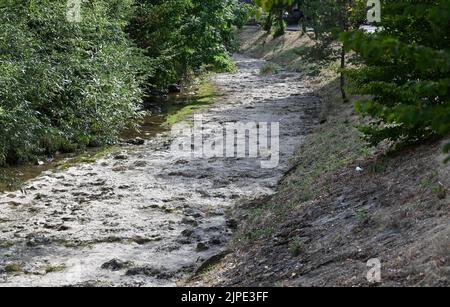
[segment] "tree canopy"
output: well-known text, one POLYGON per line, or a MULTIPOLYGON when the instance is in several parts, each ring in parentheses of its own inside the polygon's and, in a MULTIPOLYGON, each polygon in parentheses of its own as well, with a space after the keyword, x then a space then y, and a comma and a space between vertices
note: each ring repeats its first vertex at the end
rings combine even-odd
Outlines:
MULTIPOLYGON (((434 136, 449 136, 450 130, 450 0, 436 0, 432 1, 384 1, 382 21, 376 34, 369 34, 358 31, 342 34, 347 49, 356 51, 365 64, 362 68, 348 70, 348 74, 353 80, 352 92, 367 97, 358 102, 357 109, 374 120, 370 124, 361 128, 369 141, 374 144, 386 139, 394 141, 419 141, 434 136)), ((450 144, 445 147, 448 153, 450 144)))

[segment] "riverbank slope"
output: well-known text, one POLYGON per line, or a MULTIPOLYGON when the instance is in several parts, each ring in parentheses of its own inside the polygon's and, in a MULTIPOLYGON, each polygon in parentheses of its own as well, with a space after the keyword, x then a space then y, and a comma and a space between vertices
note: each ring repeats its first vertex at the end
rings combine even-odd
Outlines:
MULTIPOLYGON (((209 105, 197 104, 179 112, 190 124, 193 114, 202 115, 203 123, 208 124, 280 122, 280 163, 277 169, 262 169, 260 159, 248 159, 217 157, 194 159, 179 156, 170 149, 174 136, 169 133, 161 133, 139 146, 126 146, 91 161, 45 172, 37 178, 29 181, 19 191, 0 193, 0 286, 173 286, 193 273, 206 260, 223 252, 237 222, 226 214, 239 203, 273 194, 278 182, 288 169, 288 160, 296 148, 319 122, 320 102, 302 81, 298 73, 283 72, 276 75, 261 75, 260 70, 268 62, 237 54, 234 59, 240 71, 213 75, 209 80, 220 94, 209 105)), ((210 142, 215 135, 206 130, 203 141, 210 142)))
POLYGON ((237 286, 450 286, 450 202, 448 193, 450 185, 450 165, 443 165, 442 142, 436 141, 392 151, 386 147, 370 148, 363 142, 354 126, 364 122, 353 110, 353 103, 341 103, 337 79, 337 63, 325 64, 307 57, 305 51, 314 44, 299 32, 292 32, 275 39, 256 28, 245 28, 241 33, 242 52, 258 57, 302 74, 302 80, 314 89, 314 94, 320 97, 323 105, 321 123, 305 140, 291 159, 289 170, 280 182, 276 194, 241 204, 233 213, 240 224, 229 247, 232 253, 191 282, 195 285, 237 286), (367 280, 368 262, 381 264, 381 281, 372 283, 367 280))

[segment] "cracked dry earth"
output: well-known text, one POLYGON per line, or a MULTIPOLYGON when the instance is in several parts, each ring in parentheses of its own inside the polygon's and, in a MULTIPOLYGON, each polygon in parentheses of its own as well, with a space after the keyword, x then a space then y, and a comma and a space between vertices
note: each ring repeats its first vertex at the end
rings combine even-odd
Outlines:
POLYGON ((26 183, 22 191, 0 194, 0 286, 174 286, 180 280, 189 276, 202 262, 224 250, 233 228, 240 222, 227 219, 227 210, 236 203, 274 193, 278 182, 286 169, 288 158, 316 124, 321 103, 302 82, 299 75, 292 73, 282 73, 271 76, 260 76, 259 69, 267 62, 236 55, 235 59, 239 69, 238 73, 216 75, 210 79, 223 95, 215 100, 214 104, 206 110, 201 110, 205 122, 280 122, 280 166, 275 169, 261 169, 259 160, 253 159, 221 158, 185 160, 170 154, 171 137, 169 133, 161 134, 139 147, 123 147, 121 153, 112 153, 91 164, 82 164, 63 170, 49 171, 26 183))

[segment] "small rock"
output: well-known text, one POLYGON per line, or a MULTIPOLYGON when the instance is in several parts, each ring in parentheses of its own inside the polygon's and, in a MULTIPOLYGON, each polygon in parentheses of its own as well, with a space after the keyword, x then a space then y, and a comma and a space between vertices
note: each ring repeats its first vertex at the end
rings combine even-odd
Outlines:
POLYGON ((90 184, 93 186, 102 186, 106 184, 106 180, 102 179, 100 179, 90 184))
POLYGON ((194 218, 190 217, 184 217, 181 221, 182 224, 187 224, 195 226, 198 226, 198 223, 194 218))
POLYGON ((126 273, 127 276, 143 275, 150 276, 157 276, 161 271, 155 268, 149 267, 136 267, 128 270, 126 273))
POLYGON ((188 238, 180 238, 175 241, 178 243, 184 245, 188 245, 192 243, 190 239, 188 238))
POLYGON ((208 250, 209 248, 207 244, 203 242, 201 242, 197 244, 197 249, 196 247, 197 251, 199 251, 200 252, 208 250))
POLYGON ((140 245, 143 245, 152 241, 152 240, 146 238, 140 237, 135 237, 131 240, 140 245))
POLYGON ((127 168, 124 166, 119 166, 112 168, 112 171, 117 172, 123 172, 127 171, 127 168))
POLYGON ((214 237, 208 242, 213 245, 218 245, 222 244, 222 242, 220 238, 218 237, 214 237))
POLYGON ((62 221, 68 221, 72 222, 76 220, 75 218, 71 217, 64 217, 63 216, 62 221))
POLYGON ((158 241, 162 241, 163 238, 160 236, 153 236, 151 241, 158 242, 158 241))
POLYGON ((174 163, 177 165, 184 165, 189 163, 189 161, 182 159, 178 160, 174 163))
POLYGON ((134 166, 139 167, 144 167, 148 164, 147 163, 146 161, 136 161, 134 164, 134 166))
POLYGON ((175 210, 172 208, 162 207, 161 209, 166 213, 173 213, 175 210))
POLYGON ((137 146, 143 145, 145 144, 145 140, 139 137, 135 137, 137 138, 130 139, 126 141, 126 143, 137 146))
POLYGON ((126 261, 122 261, 118 259, 113 259, 105 263, 100 267, 103 269, 113 271, 118 271, 129 267, 133 265, 133 263, 131 262, 126 261))
POLYGON ((51 239, 43 237, 36 237, 30 236, 32 237, 28 237, 26 242, 26 246, 30 247, 34 247, 42 245, 46 245, 51 243, 51 239))
POLYGON ((114 159, 119 160, 126 160, 128 159, 128 155, 124 153, 118 153, 120 154, 116 154, 114 157, 114 159))
POLYGON ((186 237, 190 237, 194 232, 194 230, 192 229, 186 229, 182 231, 182 235, 186 237))
POLYGON ((70 229, 71 228, 65 225, 63 225, 61 226, 56 230, 59 231, 66 231, 70 229))
POLYGON ((195 218, 202 218, 203 216, 203 214, 191 208, 188 208, 184 210, 184 214, 187 216, 195 218))

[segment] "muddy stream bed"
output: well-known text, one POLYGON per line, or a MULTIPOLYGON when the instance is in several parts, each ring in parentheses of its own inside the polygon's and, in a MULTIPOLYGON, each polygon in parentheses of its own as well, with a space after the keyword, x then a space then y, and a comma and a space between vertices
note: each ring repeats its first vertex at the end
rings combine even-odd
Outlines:
POLYGON ((172 137, 161 125, 165 120, 164 113, 150 118, 143 133, 147 133, 145 144, 140 146, 126 145, 93 161, 55 169, 66 157, 44 165, 39 169, 32 167, 33 173, 20 190, 0 193, 0 286, 176 286, 177 282, 191 275, 205 260, 224 251, 234 229, 240 222, 229 219, 227 214, 236 204, 274 193, 278 182, 287 168, 289 157, 318 120, 320 102, 304 84, 297 73, 284 73, 265 77, 259 73, 264 61, 236 55, 235 59, 239 69, 237 73, 215 75, 209 79, 222 94, 207 108, 198 109, 206 123, 249 122, 280 122, 280 165, 274 169, 263 169, 259 159, 239 158, 218 158, 186 160, 172 153, 170 149, 172 137))

